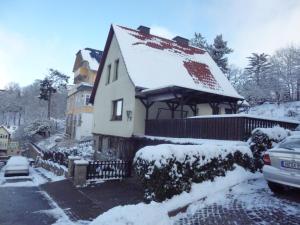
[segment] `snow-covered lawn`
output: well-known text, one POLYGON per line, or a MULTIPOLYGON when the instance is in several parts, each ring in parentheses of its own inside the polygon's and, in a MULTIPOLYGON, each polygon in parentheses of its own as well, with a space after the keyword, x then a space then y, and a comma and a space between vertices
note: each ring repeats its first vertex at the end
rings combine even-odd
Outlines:
POLYGON ((296 101, 294 102, 290 102, 282 103, 279 105, 275 103, 265 103, 261 105, 255 106, 250 108, 249 113, 251 115, 261 116, 270 118, 275 119, 279 119, 300 120, 300 101, 296 101))
POLYGON ((250 173, 237 165, 235 170, 227 172, 225 177, 217 177, 214 182, 208 181, 198 184, 193 184, 190 193, 183 192, 183 193, 161 203, 153 202, 149 204, 141 203, 134 205, 118 206, 104 213, 94 220, 90 225, 111 225, 109 224, 120 225, 128 224, 135 225, 169 225, 174 223, 174 219, 167 216, 169 212, 196 202, 204 197, 216 199, 216 193, 227 191, 231 187, 240 183, 246 180, 255 178, 262 175, 250 173))

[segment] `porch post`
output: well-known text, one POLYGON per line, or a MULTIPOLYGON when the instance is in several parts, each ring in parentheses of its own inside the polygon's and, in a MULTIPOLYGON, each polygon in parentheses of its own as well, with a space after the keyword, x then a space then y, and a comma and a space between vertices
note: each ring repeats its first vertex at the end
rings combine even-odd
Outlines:
POLYGON ((183 96, 180 100, 180 105, 181 115, 181 119, 183 119, 183 102, 184 104, 183 100, 183 96))
POLYGON ((218 115, 219 113, 219 103, 209 103, 210 107, 211 105, 213 115, 218 115))
POLYGON ((154 102, 149 103, 148 100, 146 100, 144 101, 143 99, 139 98, 142 103, 144 106, 146 110, 146 113, 145 118, 146 116, 145 120, 148 121, 149 113, 149 109, 153 104, 154 102))
POLYGON ((237 112, 238 107, 237 103, 229 103, 230 106, 234 114, 238 113, 237 112))
POLYGON ((145 106, 146 110, 146 121, 148 121, 149 113, 149 108, 151 107, 148 107, 148 105, 145 106))

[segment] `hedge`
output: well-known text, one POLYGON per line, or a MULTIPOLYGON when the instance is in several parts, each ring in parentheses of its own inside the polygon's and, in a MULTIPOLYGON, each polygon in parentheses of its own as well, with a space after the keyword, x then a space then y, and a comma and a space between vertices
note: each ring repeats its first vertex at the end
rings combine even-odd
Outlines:
POLYGON ((257 170, 261 170, 263 166, 263 162, 262 157, 265 151, 274 147, 276 144, 280 142, 288 136, 291 135, 291 131, 278 126, 276 126, 272 128, 257 128, 253 130, 250 138, 248 141, 249 145, 250 143, 250 148, 253 154, 254 160, 254 165, 256 169, 257 170))
POLYGON ((232 170, 235 168, 234 164, 237 164, 251 171, 254 171, 252 154, 248 146, 226 146, 228 147, 213 145, 180 145, 162 144, 164 145, 148 146, 143 148, 137 152, 134 162, 135 170, 145 189, 145 199, 148 200, 162 201, 180 193, 184 191, 189 192, 191 188, 192 183, 200 183, 207 180, 213 181, 216 176, 225 176, 226 171, 232 170))

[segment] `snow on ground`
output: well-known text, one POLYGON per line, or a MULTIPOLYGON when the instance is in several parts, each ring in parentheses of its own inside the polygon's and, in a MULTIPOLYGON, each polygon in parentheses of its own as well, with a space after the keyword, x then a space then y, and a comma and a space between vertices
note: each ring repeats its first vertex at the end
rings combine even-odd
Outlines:
POLYGON ((238 166, 237 165, 235 170, 227 172, 225 177, 218 177, 212 182, 208 181, 198 184, 193 184, 190 193, 185 192, 161 203, 153 202, 149 204, 141 203, 134 205, 118 206, 113 208, 96 218, 90 225, 111 225, 109 224, 120 225, 128 224, 133 225, 169 225, 174 223, 173 219, 168 216, 168 212, 198 201, 206 196, 216 198, 218 192, 227 190, 231 187, 251 178, 255 178, 261 175, 251 173, 238 166))
POLYGON ((60 134, 56 134, 49 137, 38 142, 37 145, 40 148, 44 151, 55 151, 64 153, 68 153, 70 155, 74 155, 83 157, 85 159, 91 159, 94 153, 92 145, 93 143, 91 140, 79 142, 74 140, 66 139, 60 134))
POLYGON ((268 187, 266 182, 262 176, 255 179, 251 179, 233 187, 229 190, 221 191, 201 201, 196 202, 188 207, 187 211, 178 215, 174 218, 175 222, 175 225, 188 224, 192 225, 197 224, 223 224, 222 221, 226 221, 226 224, 299 224, 294 221, 299 221, 300 209, 300 203, 295 190, 290 190, 285 196, 273 194, 268 187))
POLYGON ((285 119, 291 120, 295 120, 300 121, 300 101, 296 101, 294 102, 290 102, 282 103, 279 105, 275 103, 265 103, 261 105, 255 106, 250 108, 248 113, 251 115, 261 116, 274 119, 276 118, 278 119, 282 119, 287 120, 285 119))

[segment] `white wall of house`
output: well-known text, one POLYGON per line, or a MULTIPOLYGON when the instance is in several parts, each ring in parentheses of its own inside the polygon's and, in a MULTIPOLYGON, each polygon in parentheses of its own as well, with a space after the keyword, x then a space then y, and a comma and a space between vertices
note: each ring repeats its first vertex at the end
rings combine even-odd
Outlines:
POLYGON ((94 104, 94 116, 93 133, 98 134, 111 135, 125 137, 129 137, 132 135, 134 127, 135 110, 135 88, 128 75, 125 64, 123 59, 115 36, 114 36, 111 43, 107 56, 104 67, 99 84, 95 97, 94 104), (112 120, 113 100, 123 99, 122 120, 118 121, 112 121, 112 120), (115 65, 114 63, 118 58, 119 60, 118 80, 112 81, 114 75, 115 69, 115 65), (106 84, 107 79, 108 75, 108 67, 109 63, 111 66, 111 73, 110 80, 109 84, 106 84), (132 113, 132 119, 127 118, 127 111, 132 113))
POLYGON ((81 122, 77 125, 76 123, 76 128, 75 139, 78 140, 79 140, 84 137, 91 136, 92 136, 92 132, 93 118, 93 114, 91 113, 82 113, 80 114, 81 118, 81 122))
POLYGON ((198 113, 199 117, 201 115, 212 115, 212 110, 211 106, 207 103, 203 104, 199 104, 197 105, 198 111, 198 113))

